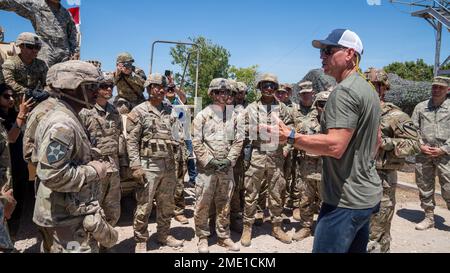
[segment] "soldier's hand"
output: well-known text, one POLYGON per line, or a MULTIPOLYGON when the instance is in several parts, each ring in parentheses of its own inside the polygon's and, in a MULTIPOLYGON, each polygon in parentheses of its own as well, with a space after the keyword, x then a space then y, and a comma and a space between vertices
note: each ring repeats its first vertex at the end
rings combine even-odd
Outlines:
POLYGON ((426 145, 423 145, 420 147, 421 151, 424 155, 431 156, 431 147, 430 147, 426 145))
POLYGON ((142 185, 145 184, 145 171, 141 168, 143 167, 135 167, 130 169, 132 169, 132 177, 137 180, 138 183, 142 185))
POLYGON ((208 163, 208 167, 209 167, 217 171, 221 166, 221 164, 219 160, 214 159, 212 160, 208 163))
POLYGON ((104 162, 96 161, 92 161, 87 164, 87 165, 93 167, 97 173, 98 176, 100 180, 105 179, 107 175, 107 170, 109 166, 110 165, 104 162))
POLYGON ((6 192, 2 190, 1 195, 6 198, 7 201, 4 207, 4 215, 7 221, 8 220, 11 218, 17 204, 17 202, 14 197, 13 195, 13 191, 12 189, 8 191, 6 191, 6 192))
POLYGON ((232 164, 230 160, 226 159, 219 161, 220 166, 219 167, 218 171, 221 172, 228 172, 232 164))
POLYGON ((446 152, 440 148, 430 148, 430 152, 431 152, 430 156, 434 158, 437 158, 442 156, 446 154, 446 152))

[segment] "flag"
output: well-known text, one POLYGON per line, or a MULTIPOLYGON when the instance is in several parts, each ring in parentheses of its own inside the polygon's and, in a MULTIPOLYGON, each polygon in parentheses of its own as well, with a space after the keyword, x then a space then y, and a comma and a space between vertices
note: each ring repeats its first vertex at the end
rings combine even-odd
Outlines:
POLYGON ((80 26, 81 22, 80 13, 81 0, 66 0, 66 4, 67 10, 71 15, 75 23, 78 34, 77 35, 77 41, 80 48, 81 46, 81 33, 80 26))

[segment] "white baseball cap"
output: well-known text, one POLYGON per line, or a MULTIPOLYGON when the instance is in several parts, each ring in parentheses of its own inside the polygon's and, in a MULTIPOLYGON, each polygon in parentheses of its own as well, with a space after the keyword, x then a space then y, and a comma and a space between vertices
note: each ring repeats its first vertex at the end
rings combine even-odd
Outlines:
POLYGON ((337 29, 332 31, 332 33, 324 40, 314 40, 312 43, 313 47, 318 48, 324 48, 328 46, 342 46, 347 48, 351 48, 361 55, 363 55, 364 51, 363 43, 359 37, 356 33, 350 30, 346 29, 337 29))

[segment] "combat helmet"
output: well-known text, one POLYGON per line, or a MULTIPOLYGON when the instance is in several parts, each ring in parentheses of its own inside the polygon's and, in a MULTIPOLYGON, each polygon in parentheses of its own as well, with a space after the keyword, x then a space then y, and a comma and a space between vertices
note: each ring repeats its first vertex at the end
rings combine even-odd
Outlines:
POLYGON ((239 92, 238 86, 236 81, 232 79, 228 79, 229 82, 231 86, 232 87, 231 92, 235 94, 239 92))
POLYGON ((36 34, 28 32, 25 32, 18 35, 16 42, 16 46, 19 46, 25 44, 40 46, 42 46, 42 42, 40 38, 36 34))
POLYGON ((208 95, 211 96, 212 92, 216 90, 225 90, 232 91, 233 89, 233 87, 229 80, 222 78, 216 78, 211 81, 208 91, 208 95))
POLYGON ((158 73, 154 73, 149 76, 144 85, 144 88, 146 88, 152 85, 152 84, 161 85, 164 87, 166 87, 168 86, 168 82, 167 77, 163 75, 158 73))
POLYGON ((373 83, 380 83, 382 84, 389 90, 391 87, 387 73, 384 70, 380 69, 372 68, 371 66, 365 73, 367 80, 373 83))
POLYGON ((127 52, 122 52, 124 53, 120 53, 117 57, 116 63, 134 63, 135 61, 131 54, 127 52))
POLYGON ((266 73, 262 75, 258 81, 256 86, 257 88, 257 89, 261 90, 261 84, 264 82, 271 82, 276 84, 276 89, 280 88, 279 87, 279 83, 278 78, 276 75, 270 73, 266 73))
POLYGON ((245 83, 241 82, 237 82, 237 86, 238 92, 240 92, 245 91, 243 92, 247 93, 249 89, 247 85, 245 83))
POLYGON ((318 102, 325 101, 323 102, 327 102, 331 94, 331 92, 329 91, 325 91, 318 93, 316 96, 315 102, 314 102, 313 106, 317 107, 318 102))

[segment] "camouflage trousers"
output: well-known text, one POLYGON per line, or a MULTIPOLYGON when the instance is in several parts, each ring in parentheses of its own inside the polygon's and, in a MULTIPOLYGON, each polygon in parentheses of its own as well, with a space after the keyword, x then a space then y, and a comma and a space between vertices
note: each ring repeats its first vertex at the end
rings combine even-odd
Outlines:
POLYGON ((174 167, 175 163, 173 159, 140 159, 145 172, 146 182, 144 185, 138 185, 136 189, 136 194, 137 206, 134 215, 133 227, 135 240, 138 242, 145 242, 149 239, 148 224, 150 214, 152 210, 153 200, 156 199, 157 213, 157 232, 160 239, 165 240, 169 234, 171 220, 174 212, 174 194, 177 181, 174 167))
POLYGON ((297 179, 297 186, 299 190, 300 201, 299 202, 299 206, 302 226, 306 228, 311 228, 313 225, 314 215, 319 213, 321 204, 320 191, 321 180, 322 162, 320 158, 312 158, 303 156, 297 160, 298 166, 296 175, 297 179))
POLYGON ((450 210, 450 156, 446 155, 439 158, 434 159, 430 159, 423 156, 416 156, 416 182, 419 189, 420 195, 421 205, 424 210, 434 210, 436 204, 435 197, 436 175, 439 179, 439 182, 441 186, 443 199, 446 201, 448 209, 450 210))
POLYGON ((297 167, 297 162, 294 157, 294 155, 290 155, 286 160, 284 168, 285 177, 286 181, 286 193, 284 197, 284 207, 295 208, 299 207, 300 198, 300 192, 297 183, 297 175, 296 171, 297 167))
POLYGON ((283 166, 282 164, 262 167, 252 163, 248 171, 247 169, 244 183, 245 189, 244 223, 251 224, 253 225, 255 221, 255 215, 257 211, 258 203, 260 207, 265 205, 266 200, 262 191, 267 186, 267 191, 268 207, 271 214, 272 222, 274 224, 281 223, 283 220, 282 216, 283 208, 283 198, 286 188, 286 182, 284 177, 283 166), (263 198, 259 198, 261 193, 263 198))
POLYGON ((50 45, 48 45, 44 43, 43 46, 38 55, 38 58, 46 62, 49 68, 56 64, 64 62, 69 61, 70 57, 71 57, 69 51, 65 50, 51 50, 49 46, 50 45))
POLYGON ((216 232, 218 237, 222 239, 230 238, 230 203, 234 188, 233 171, 231 170, 227 173, 218 173, 199 171, 196 186, 196 203, 194 216, 196 233, 197 237, 201 238, 205 238, 211 235, 209 224, 210 215, 215 213, 216 217, 216 232), (211 211, 213 207, 216 211, 211 211))
POLYGON ((380 211, 372 217, 370 227, 370 234, 368 248, 368 252, 373 253, 388 253, 390 250, 390 245, 392 240, 391 233, 390 234, 392 220, 395 212, 396 200, 396 190, 398 179, 396 170, 377 170, 383 184, 383 197, 381 202, 380 211))
POLYGON ((14 248, 13 242, 11 240, 8 229, 8 226, 4 216, 4 206, 1 200, 0 201, 0 252, 1 254, 3 250, 10 250, 14 248))
POLYGON ((109 173, 106 178, 101 181, 101 195, 99 199, 101 207, 102 207, 106 216, 106 219, 110 225, 115 226, 120 218, 121 210, 121 197, 120 176, 118 172, 109 173))
POLYGON ((177 160, 175 167, 175 171, 176 175, 177 183, 176 185, 174 198, 175 206, 174 215, 184 215, 184 211, 186 206, 185 202, 184 187, 184 178, 187 171, 186 162, 184 161, 177 160))
POLYGON ((235 185, 231 201, 231 218, 235 219, 239 217, 243 210, 244 200, 244 192, 245 194, 244 183, 245 173, 244 166, 244 162, 242 157, 240 157, 237 161, 235 166, 233 170, 234 178, 235 185))

